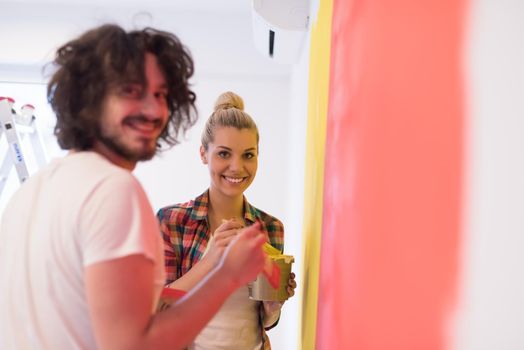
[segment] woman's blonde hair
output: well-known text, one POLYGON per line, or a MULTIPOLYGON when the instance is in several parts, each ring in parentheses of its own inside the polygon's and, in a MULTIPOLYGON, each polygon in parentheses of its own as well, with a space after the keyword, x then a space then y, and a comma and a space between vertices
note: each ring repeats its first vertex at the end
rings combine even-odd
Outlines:
POLYGON ((239 129, 239 130, 244 129, 254 130, 256 134, 257 146, 258 148, 259 136, 258 129, 254 121, 244 110, 244 103, 241 97, 230 91, 220 94, 215 104, 214 111, 208 119, 205 126, 201 139, 202 145, 206 151, 210 142, 213 142, 214 138, 214 132, 217 128, 224 127, 233 127, 239 129))

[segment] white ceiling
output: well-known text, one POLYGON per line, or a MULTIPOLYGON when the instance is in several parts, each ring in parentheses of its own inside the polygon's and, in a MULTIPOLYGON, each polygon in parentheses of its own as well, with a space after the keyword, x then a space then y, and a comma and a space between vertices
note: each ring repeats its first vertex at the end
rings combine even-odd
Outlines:
POLYGON ((21 4, 25 4, 29 6, 41 4, 48 5, 84 6, 102 6, 115 7, 154 8, 158 7, 181 11, 193 11, 212 12, 216 13, 221 12, 241 12, 248 13, 251 7, 252 0, 144 0, 55 0, 16 0, 14 1, 1 1, 5 4, 14 3, 21 4))
POLYGON ((196 74, 204 74, 226 76, 273 76, 288 77, 291 71, 291 66, 277 64, 264 57, 255 50, 252 34, 251 0, 22 0, 8 1, 0 0, 0 81, 5 80, 6 72, 24 72, 31 75, 32 70, 38 73, 42 65, 50 61, 57 47, 88 29, 107 22, 116 23, 128 28, 139 28, 150 26, 173 32, 179 36, 192 53, 195 60, 196 74))

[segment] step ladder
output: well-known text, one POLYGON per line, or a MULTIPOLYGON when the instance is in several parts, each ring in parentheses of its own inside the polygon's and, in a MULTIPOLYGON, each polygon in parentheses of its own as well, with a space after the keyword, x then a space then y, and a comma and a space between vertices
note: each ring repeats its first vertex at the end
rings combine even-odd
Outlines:
POLYGON ((20 183, 26 181, 29 176, 26 160, 23 153, 21 142, 27 137, 29 138, 38 169, 46 164, 46 157, 44 149, 38 129, 36 125, 33 106, 28 104, 24 105, 21 109, 20 115, 13 109, 14 100, 10 98, 0 97, 0 143, 5 138, 7 142, 7 147, 0 168, 0 196, 1 196, 13 167, 15 168, 20 183))

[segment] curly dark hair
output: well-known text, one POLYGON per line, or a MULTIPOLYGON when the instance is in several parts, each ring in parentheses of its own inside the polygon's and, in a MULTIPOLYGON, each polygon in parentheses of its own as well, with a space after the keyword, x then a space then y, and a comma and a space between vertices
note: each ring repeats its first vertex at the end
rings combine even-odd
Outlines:
MULTIPOLYGON (((197 117, 195 105, 196 95, 191 89, 188 81, 194 72, 193 60, 189 52, 174 34, 149 28, 127 32, 119 26, 107 24, 89 31, 59 48, 52 63, 57 69, 48 83, 47 92, 48 100, 56 114, 57 122, 54 132, 62 149, 86 150, 92 148, 99 133, 99 122, 103 101, 110 88, 133 81, 145 86, 146 82, 144 70, 145 54, 150 53, 154 54, 165 77, 168 89, 167 100, 169 111, 169 120, 159 139, 169 146, 177 145, 180 130, 183 134, 196 123, 197 117)), ((160 142, 157 149, 162 147, 160 142)))

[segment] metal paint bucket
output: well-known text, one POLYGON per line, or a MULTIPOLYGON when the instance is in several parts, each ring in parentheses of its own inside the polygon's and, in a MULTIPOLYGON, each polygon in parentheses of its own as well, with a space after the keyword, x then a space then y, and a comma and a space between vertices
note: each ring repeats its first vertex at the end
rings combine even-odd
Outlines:
POLYGON ((265 277, 261 274, 259 274, 256 280, 248 284, 249 294, 250 299, 265 301, 283 301, 289 298, 287 290, 292 264, 294 261, 294 257, 289 255, 276 255, 272 256, 268 256, 276 263, 280 270, 280 282, 278 288, 273 288, 265 277))

